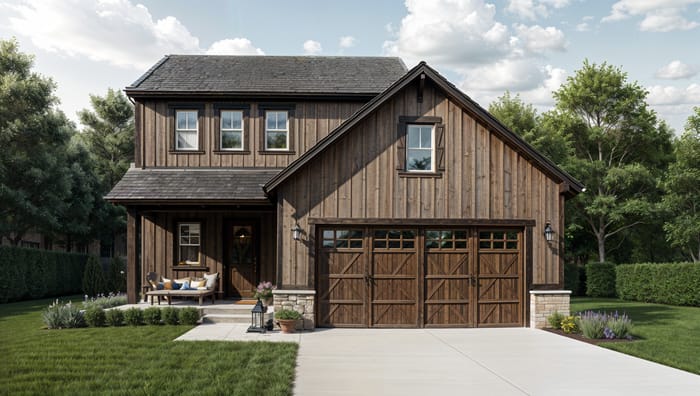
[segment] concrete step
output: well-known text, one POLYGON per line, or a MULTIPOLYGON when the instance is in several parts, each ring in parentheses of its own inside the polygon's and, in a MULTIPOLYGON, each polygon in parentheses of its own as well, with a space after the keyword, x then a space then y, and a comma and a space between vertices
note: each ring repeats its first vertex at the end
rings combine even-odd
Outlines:
MULTIPOLYGON (((249 310, 247 313, 211 313, 205 314, 202 318, 202 323, 223 323, 246 324, 251 324, 251 314, 249 310)), ((265 321, 272 318, 272 313, 265 314, 265 321)))
POLYGON ((249 316, 254 306, 245 304, 226 304, 218 305, 213 305, 202 306, 200 309, 203 315, 213 314, 214 315, 223 315, 246 314, 249 316))

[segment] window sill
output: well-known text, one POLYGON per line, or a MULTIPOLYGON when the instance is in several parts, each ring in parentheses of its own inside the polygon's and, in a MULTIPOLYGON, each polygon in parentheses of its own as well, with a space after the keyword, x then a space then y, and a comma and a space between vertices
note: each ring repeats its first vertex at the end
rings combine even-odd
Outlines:
POLYGON ((259 156, 260 155, 295 155, 296 153, 295 151, 283 150, 262 150, 258 151, 259 156))
POLYGON ((443 172, 415 172, 403 171, 399 171, 398 173, 399 177, 410 178, 442 178, 443 172))
POLYGON ((169 154, 184 155, 193 154, 200 155, 205 154, 205 150, 169 150, 168 152, 169 154))
POLYGON ((174 271, 208 271, 209 267, 197 265, 175 265, 170 268, 174 271))
POLYGON ((247 150, 213 150, 213 153, 221 155, 247 155, 251 153, 251 151, 247 150))

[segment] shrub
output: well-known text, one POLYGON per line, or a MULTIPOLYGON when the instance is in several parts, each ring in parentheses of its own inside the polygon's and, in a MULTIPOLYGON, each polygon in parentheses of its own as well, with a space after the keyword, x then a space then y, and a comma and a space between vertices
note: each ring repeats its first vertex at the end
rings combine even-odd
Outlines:
POLYGON ((43 312, 42 317, 45 324, 49 329, 71 328, 84 327, 85 325, 85 319, 83 314, 79 309, 70 302, 64 304, 57 300, 52 304, 43 312))
POLYGON ((178 314, 180 324, 187 325, 196 325, 200 317, 200 313, 198 309, 193 307, 187 307, 179 310, 179 316, 178 314))
POLYGON ((700 263, 645 263, 643 264, 631 264, 621 265, 616 268, 616 288, 620 299, 676 305, 700 306, 700 263))
POLYGON ((302 315, 297 311, 290 309, 280 309, 282 310, 275 311, 275 318, 279 320, 298 320, 302 318, 302 315))
POLYGON ((121 258, 115 256, 111 259, 107 279, 107 288, 110 292, 117 293, 126 291, 126 279, 125 270, 126 272, 125 264, 121 258))
POLYGON ((143 313, 141 309, 134 307, 124 310, 124 320, 127 325, 132 326, 138 326, 143 324, 143 313))
POLYGON ((81 254, 58 252, 6 246, 0 246, 0 274, 3 274, 3 280, 0 284, 0 303, 52 296, 61 296, 80 293, 85 264, 88 256, 81 254))
POLYGON ((105 311, 106 315, 106 321, 108 325, 113 326, 122 326, 124 322, 124 313, 119 309, 114 308, 116 309, 112 309, 105 311))
POLYGON ((610 331, 606 334, 606 338, 628 338, 632 336, 630 334, 632 327, 631 319, 624 313, 620 316, 617 311, 612 315, 608 315, 607 329, 610 331))
POLYGON ((91 255, 88 259, 86 264, 82 282, 83 288, 83 293, 90 296, 94 296, 106 292, 104 273, 97 257, 91 255))
POLYGON ((87 299, 87 294, 85 297, 86 299, 83 303, 83 308, 87 310, 92 307, 99 307, 105 309, 127 304, 127 300, 126 296, 120 295, 115 295, 111 294, 107 296, 100 296, 87 299))
POLYGON ((593 297, 615 297, 615 265, 611 263, 590 263, 586 265, 586 276, 587 280, 586 291, 586 295, 593 297))
POLYGON ((565 276, 564 287, 567 290, 571 290, 573 296, 581 296, 585 295, 585 267, 579 265, 575 263, 566 263, 565 265, 564 278, 565 276))
POLYGON ((161 315, 164 323, 170 325, 177 325, 178 323, 178 313, 176 308, 171 307, 167 307, 162 310, 161 315))
POLYGON ((594 339, 604 338, 604 332, 607 326, 607 317, 604 313, 589 311, 587 311, 579 315, 578 325, 584 337, 594 339))
POLYGON ((148 307, 143 312, 144 323, 151 325, 161 325, 161 312, 160 308, 154 307, 148 307))
POLYGON ((85 310, 85 319, 88 325, 92 327, 100 327, 105 326, 106 322, 106 315, 104 309, 96 306, 93 306, 85 310))
POLYGON ((564 318, 564 315, 559 313, 560 312, 556 311, 547 317, 547 320, 551 328, 556 329, 560 329, 561 327, 561 323, 564 318))
POLYGON ((567 316, 562 319, 560 323, 561 324, 561 328, 563 332, 569 334, 577 332, 578 328, 576 321, 576 318, 573 316, 567 316))

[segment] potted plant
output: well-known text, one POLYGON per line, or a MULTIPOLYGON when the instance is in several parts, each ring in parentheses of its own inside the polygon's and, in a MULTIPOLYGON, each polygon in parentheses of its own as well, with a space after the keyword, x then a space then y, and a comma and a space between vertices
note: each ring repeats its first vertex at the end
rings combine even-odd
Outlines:
POLYGON ((271 306, 273 301, 273 295, 272 291, 276 289, 276 286, 271 283, 273 282, 265 281, 259 283, 254 294, 254 298, 260 299, 265 307, 271 306))
POLYGON ((282 309, 275 312, 275 317, 281 329, 282 333, 292 333, 295 331, 297 322, 298 320, 302 319, 302 315, 298 312, 294 310, 290 309, 282 309))

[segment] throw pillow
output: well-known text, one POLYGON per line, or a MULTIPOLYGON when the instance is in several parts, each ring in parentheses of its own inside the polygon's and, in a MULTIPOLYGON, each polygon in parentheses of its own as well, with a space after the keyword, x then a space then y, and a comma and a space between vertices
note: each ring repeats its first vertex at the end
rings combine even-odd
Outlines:
POLYGON ((181 286, 180 290, 189 290, 190 288, 190 283, 189 281, 185 281, 181 286))
POLYGON ((190 282, 190 287, 196 289, 200 287, 204 287, 206 285, 206 281, 204 280, 194 280, 190 282))
POLYGON ((173 284, 172 280, 167 278, 163 277, 163 283, 164 287, 162 287, 166 290, 172 290, 173 288, 173 284))
POLYGON ((218 276, 218 271, 217 273, 209 274, 204 274, 204 279, 205 277, 206 281, 205 287, 208 289, 212 289, 215 287, 218 276))

